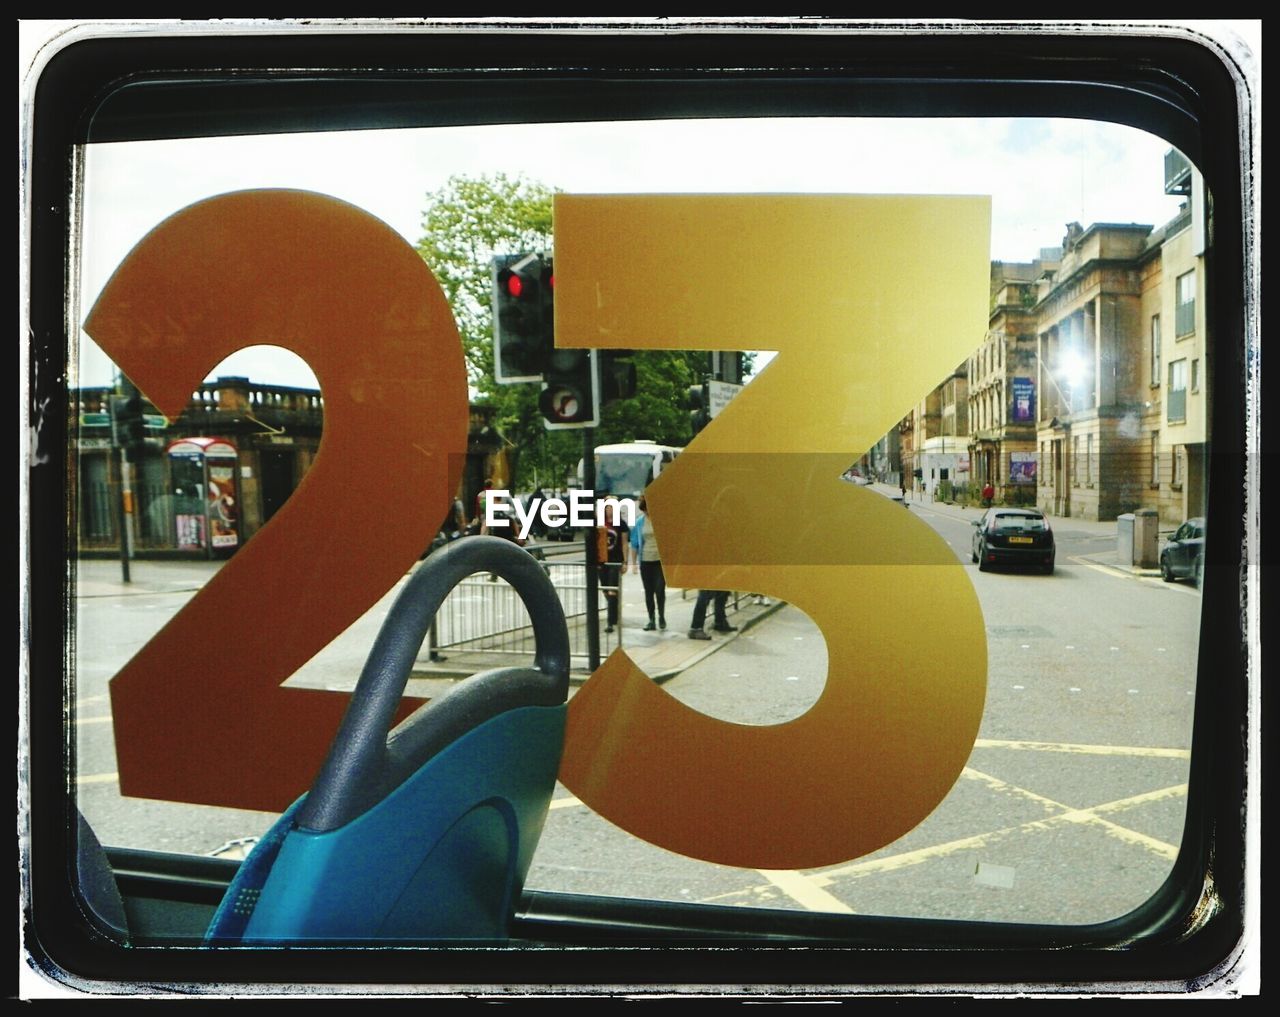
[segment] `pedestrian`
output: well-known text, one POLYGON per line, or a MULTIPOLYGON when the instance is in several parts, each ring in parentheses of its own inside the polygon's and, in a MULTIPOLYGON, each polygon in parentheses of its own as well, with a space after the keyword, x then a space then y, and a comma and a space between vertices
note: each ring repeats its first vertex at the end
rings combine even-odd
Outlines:
POLYGON ((724 633, 736 631, 737 627, 730 624, 727 619, 726 609, 729 592, 722 590, 710 590, 704 589, 699 591, 695 604, 688 638, 708 641, 711 637, 704 629, 707 607, 712 603, 714 614, 714 631, 724 633))
MULTIPOLYGON (((607 614, 606 633, 612 633, 619 622, 619 602, 621 574, 626 562, 629 539, 629 529, 624 515, 618 514, 616 524, 610 522, 610 514, 606 512, 597 530, 597 560, 600 586, 606 598, 607 614)), ((597 493, 597 501, 608 497, 609 492, 601 491, 597 493)))
POLYGON ((638 564, 644 590, 648 622, 643 630, 666 629, 665 613, 666 585, 657 543, 651 519, 647 512, 647 501, 642 495, 637 502, 638 513, 635 526, 631 531, 630 540, 634 559, 638 564))
POLYGON ((900 474, 900 488, 902 497, 905 502, 906 494, 905 474, 900 474))
POLYGON ((474 502, 474 513, 471 528, 473 532, 477 532, 483 535, 488 534, 489 530, 486 520, 486 506, 493 483, 492 478, 486 478, 481 490, 477 492, 474 502))
POLYGON ((994 489, 992 484, 988 481, 984 486, 982 490, 982 498, 984 507, 991 507, 994 497, 994 489))
POLYGON ((540 488, 535 488, 534 492, 529 496, 527 503, 527 517, 531 519, 530 535, 539 540, 545 539, 547 535, 545 525, 542 520, 541 515, 542 506, 546 499, 544 491, 540 488))

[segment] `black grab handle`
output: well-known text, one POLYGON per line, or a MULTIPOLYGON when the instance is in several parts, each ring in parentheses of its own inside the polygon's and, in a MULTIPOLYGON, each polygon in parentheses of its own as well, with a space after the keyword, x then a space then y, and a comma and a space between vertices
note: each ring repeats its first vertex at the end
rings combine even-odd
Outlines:
POLYGON ((541 565, 512 542, 488 535, 456 540, 428 557, 412 576, 388 614, 372 648, 342 722, 312 789, 297 816, 297 826, 318 831, 335 830, 375 805, 437 751, 488 718, 520 705, 558 706, 566 701, 568 691, 569 639, 560 599, 541 565), (434 617, 449 592, 463 579, 480 571, 499 575, 516 590, 530 616, 535 640, 534 666, 499 669, 470 677, 407 718, 388 740, 388 730, 402 697, 415 660, 434 617))

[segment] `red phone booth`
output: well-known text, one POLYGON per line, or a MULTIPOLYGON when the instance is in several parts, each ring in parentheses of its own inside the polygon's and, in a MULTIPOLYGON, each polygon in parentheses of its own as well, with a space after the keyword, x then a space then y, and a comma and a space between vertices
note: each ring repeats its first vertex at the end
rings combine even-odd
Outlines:
POLYGON ((234 444, 223 438, 196 437, 176 440, 170 443, 166 451, 169 458, 177 545, 180 550, 192 552, 209 558, 230 555, 239 544, 238 450, 234 444))

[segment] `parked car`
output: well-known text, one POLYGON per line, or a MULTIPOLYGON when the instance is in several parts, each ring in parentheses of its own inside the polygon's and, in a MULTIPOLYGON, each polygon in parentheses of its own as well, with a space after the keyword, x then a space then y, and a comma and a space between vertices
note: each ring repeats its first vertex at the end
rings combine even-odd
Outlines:
POLYGON ((1195 517, 1187 520, 1177 529, 1171 539, 1166 542, 1160 553, 1159 563, 1162 578, 1167 582, 1173 582, 1178 579, 1192 579, 1198 587, 1203 573, 1203 563, 1205 518, 1195 517))
POLYGON ((979 565, 980 571, 988 571, 993 565, 1004 564, 1033 566, 1048 575, 1053 572, 1056 552, 1053 532, 1044 514, 1038 509, 990 508, 974 524, 972 543, 972 560, 979 565))

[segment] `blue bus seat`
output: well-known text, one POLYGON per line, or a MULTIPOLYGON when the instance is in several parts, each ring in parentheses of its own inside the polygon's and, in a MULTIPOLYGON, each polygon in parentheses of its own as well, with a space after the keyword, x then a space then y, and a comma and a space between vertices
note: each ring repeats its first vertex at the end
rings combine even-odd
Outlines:
POLYGON ((204 942, 214 945, 503 941, 545 820, 561 757, 568 686, 568 632, 558 598, 546 574, 529 555, 506 540, 477 536, 452 543, 420 565, 390 611, 371 652, 342 724, 312 789, 287 809, 245 860, 208 929, 204 942), (444 597, 461 579, 476 572, 495 572, 513 585, 531 615, 536 643, 534 666, 502 668, 475 675, 413 713, 388 736, 387 730, 431 621, 444 597))

